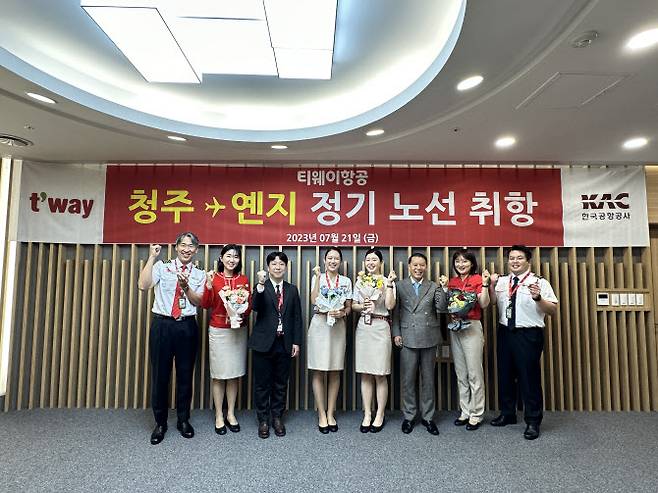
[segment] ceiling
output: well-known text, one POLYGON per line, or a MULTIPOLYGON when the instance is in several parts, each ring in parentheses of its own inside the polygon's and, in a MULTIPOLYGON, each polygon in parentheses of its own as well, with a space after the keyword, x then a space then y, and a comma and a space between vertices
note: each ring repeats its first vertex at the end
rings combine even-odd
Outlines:
POLYGON ((121 95, 145 82, 81 10, 79 0, 3 0, 3 26, 0 30, 0 132, 29 139, 35 145, 25 148, 0 147, 2 155, 49 162, 262 162, 487 163, 641 164, 658 162, 658 46, 630 54, 624 44, 634 33, 658 26, 658 4, 653 0, 495 0, 406 0, 339 0, 333 76, 331 81, 303 81, 251 76, 212 76, 196 87, 158 84, 165 97, 155 106, 130 108, 121 95), (182 98, 190 105, 240 108, 244 101, 252 109, 242 112, 245 128, 219 119, 194 121, 170 112, 182 98), (380 91, 386 83, 399 89, 367 110, 359 107, 365 96, 358 96, 354 105, 327 95, 330 89, 380 91), (461 31, 458 23, 446 31, 435 8, 466 4, 461 31), (336 101, 343 113, 324 122, 308 117, 326 113, 307 105, 336 101), (425 51, 441 30, 459 35, 453 50, 448 35, 429 63, 425 51), (266 127, 263 108, 274 108, 290 121, 277 128, 266 127), (485 78, 480 86, 460 93, 455 87, 460 80, 477 73, 485 78), (572 39, 592 29, 600 34, 587 48, 572 48, 572 39), (635 136, 647 136, 649 145, 634 151, 623 150, 622 141, 635 136), (498 149, 492 144, 501 135, 514 135, 518 143, 509 149, 498 149), (59 103, 49 106, 29 99, 24 93, 31 91, 52 97, 59 103), (408 66, 397 61, 421 57, 425 64, 412 76, 408 66), (383 136, 366 137, 365 130, 383 128, 383 136), (173 133, 187 137, 187 142, 172 142, 166 137, 173 133), (274 151, 269 145, 279 141, 289 149, 274 151), (88 77, 75 88, 72 74, 88 77))

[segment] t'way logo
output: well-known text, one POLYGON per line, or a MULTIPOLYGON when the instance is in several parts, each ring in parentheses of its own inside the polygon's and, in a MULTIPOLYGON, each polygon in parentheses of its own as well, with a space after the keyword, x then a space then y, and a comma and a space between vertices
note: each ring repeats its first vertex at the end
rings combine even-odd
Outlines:
POLYGON ((630 205, 623 200, 629 198, 630 194, 626 192, 618 194, 613 198, 611 193, 595 194, 587 195, 589 194, 581 194, 582 205, 583 209, 587 209, 598 210, 606 208, 611 209, 629 209, 630 205))
POLYGON ((30 196, 31 210, 36 213, 40 212, 40 203, 46 202, 48 209, 51 213, 56 214, 56 213, 81 214, 83 219, 89 216, 93 208, 94 200, 92 199, 65 198, 55 197, 50 197, 44 192, 39 193, 33 192, 30 196))

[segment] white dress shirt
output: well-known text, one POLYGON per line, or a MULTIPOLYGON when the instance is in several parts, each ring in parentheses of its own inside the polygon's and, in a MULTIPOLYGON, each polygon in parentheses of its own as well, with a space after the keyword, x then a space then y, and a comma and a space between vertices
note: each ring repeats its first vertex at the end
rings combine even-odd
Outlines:
MULTIPOLYGON (((549 282, 545 279, 538 276, 531 272, 525 277, 529 270, 516 276, 519 278, 519 286, 516 295, 515 325, 517 328, 532 327, 545 327, 545 314, 539 307, 538 303, 532 299, 529 286, 539 281, 541 297, 547 301, 557 303, 558 300, 549 282)), ((497 304, 500 324, 507 325, 506 309, 509 304, 509 295, 510 281, 515 275, 500 276, 495 286, 495 292, 497 299, 497 304)))
MULTIPOLYGON (((154 301, 152 312, 164 316, 171 316, 172 309, 178 280, 177 274, 181 269, 183 265, 177 258, 167 262, 159 261, 154 264, 152 271, 152 277, 154 284, 154 301)), ((206 277, 204 271, 195 267, 191 262, 185 268, 190 270, 189 275, 189 285, 191 289, 202 295, 206 277)), ((193 316, 197 314, 197 307, 193 305, 186 298, 186 305, 181 311, 181 316, 193 316)))

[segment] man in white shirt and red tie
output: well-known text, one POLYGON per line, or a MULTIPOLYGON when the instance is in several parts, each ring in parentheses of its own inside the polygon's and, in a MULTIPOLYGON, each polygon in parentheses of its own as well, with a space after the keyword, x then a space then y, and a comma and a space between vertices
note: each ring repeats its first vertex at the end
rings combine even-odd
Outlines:
POLYGON ((177 254, 175 259, 155 262, 161 251, 161 245, 151 245, 149 257, 139 277, 138 286, 140 290, 147 290, 153 287, 155 296, 152 312, 149 347, 152 377, 151 401, 156 424, 151 436, 151 442, 154 446, 163 440, 167 429, 169 383, 174 360, 176 367, 176 386, 177 428, 184 438, 193 438, 194 430, 189 422, 193 375, 198 344, 198 328, 196 320, 197 309, 188 299, 186 294, 190 289, 202 295, 206 277, 205 272, 192 264, 192 260, 198 250, 199 242, 197 236, 191 232, 184 232, 177 237, 175 249, 177 254))
POLYGON ((556 315, 558 300, 549 282, 532 272, 530 268, 531 250, 523 245, 514 245, 508 251, 508 276, 491 275, 490 294, 492 303, 497 303, 499 318, 497 337, 497 350, 500 415, 490 422, 494 426, 503 426, 517 423, 517 379, 524 407, 524 419, 527 425, 524 434, 524 439, 533 440, 539 437, 539 430, 543 415, 543 400, 541 382, 541 356, 544 344, 545 315, 556 315))

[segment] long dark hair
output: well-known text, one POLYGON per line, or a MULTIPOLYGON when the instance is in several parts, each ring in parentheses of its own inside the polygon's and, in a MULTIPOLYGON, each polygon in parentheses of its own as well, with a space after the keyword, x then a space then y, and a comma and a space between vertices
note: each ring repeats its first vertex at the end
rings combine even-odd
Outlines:
POLYGON ((220 255, 218 261, 217 272, 224 272, 224 266, 221 259, 227 252, 231 250, 236 250, 239 260, 236 266, 233 271, 233 275, 237 275, 241 273, 242 264, 241 261, 241 250, 239 246, 235 244, 226 244, 221 250, 220 255))

